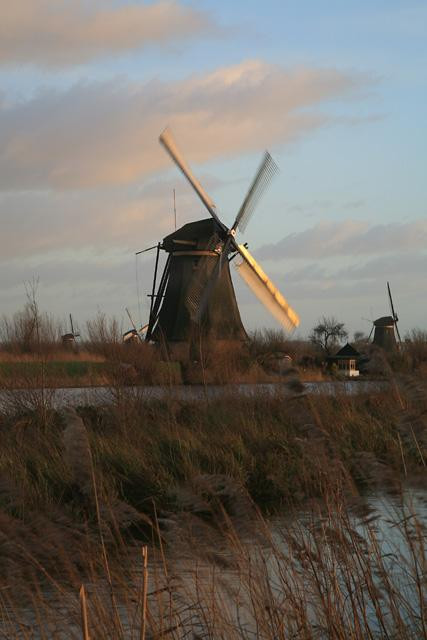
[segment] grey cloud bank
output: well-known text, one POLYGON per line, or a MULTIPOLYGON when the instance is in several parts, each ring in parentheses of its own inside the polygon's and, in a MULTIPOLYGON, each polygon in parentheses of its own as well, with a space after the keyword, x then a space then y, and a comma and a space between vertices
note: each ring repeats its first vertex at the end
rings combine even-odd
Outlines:
POLYGON ((273 244, 265 245, 259 249, 258 255, 263 259, 276 260, 289 258, 306 259, 322 259, 334 256, 353 256, 375 254, 397 251, 411 251, 421 249, 427 249, 427 219, 422 219, 405 223, 393 223, 376 225, 372 226, 366 222, 347 220, 340 222, 335 221, 319 223, 304 231, 290 234, 281 240, 273 244))

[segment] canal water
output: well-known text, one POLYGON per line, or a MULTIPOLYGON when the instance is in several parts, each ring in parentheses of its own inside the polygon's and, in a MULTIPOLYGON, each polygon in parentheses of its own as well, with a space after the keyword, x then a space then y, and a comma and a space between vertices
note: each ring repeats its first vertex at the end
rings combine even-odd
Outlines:
MULTIPOLYGON (((207 398, 212 399, 232 394, 244 396, 284 394, 295 395, 296 392, 285 383, 265 383, 261 384, 195 385, 155 386, 124 387, 119 389, 108 387, 86 387, 76 388, 0 390, 0 408, 16 403, 30 405, 44 400, 54 407, 91 405, 96 406, 111 403, 119 394, 133 396, 146 400, 175 398, 186 401, 193 401, 202 400, 207 398)), ((342 394, 353 395, 379 392, 387 389, 389 384, 385 381, 348 380, 350 381, 334 381, 304 382, 297 393, 313 394, 336 395, 342 394)))

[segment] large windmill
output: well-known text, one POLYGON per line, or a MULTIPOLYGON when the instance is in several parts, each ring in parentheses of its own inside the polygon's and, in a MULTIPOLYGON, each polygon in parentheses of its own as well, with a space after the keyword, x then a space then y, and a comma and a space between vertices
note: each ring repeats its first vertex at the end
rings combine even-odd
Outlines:
POLYGON ((169 130, 165 130, 158 139, 191 185, 210 214, 209 218, 186 224, 166 237, 155 247, 157 251, 148 330, 146 340, 173 342, 188 342, 201 335, 220 340, 245 340, 246 333, 242 324, 229 269, 229 262, 235 257, 237 271, 262 303, 285 329, 292 330, 299 324, 298 316, 252 256, 244 245, 236 241, 236 231, 244 231, 257 203, 277 168, 269 153, 266 152, 232 226, 228 228, 219 217, 213 202, 193 174, 177 147, 169 130), (167 259, 158 287, 157 278, 160 250, 167 251, 167 259))
POLYGON ((373 321, 373 325, 370 336, 374 330, 373 344, 377 345, 387 351, 392 351, 397 349, 401 344, 401 339, 398 327, 398 317, 395 311, 389 283, 387 281, 387 290, 391 313, 391 316, 384 316, 373 321))

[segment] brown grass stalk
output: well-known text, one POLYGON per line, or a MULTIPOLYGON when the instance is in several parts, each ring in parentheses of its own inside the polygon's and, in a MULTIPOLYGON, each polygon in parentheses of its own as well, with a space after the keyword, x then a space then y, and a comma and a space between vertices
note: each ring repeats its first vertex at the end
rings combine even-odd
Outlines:
POLYGON ((82 628, 83 640, 90 640, 89 631, 88 620, 88 616, 86 596, 84 585, 81 585, 79 592, 79 598, 81 610, 81 622, 82 628))

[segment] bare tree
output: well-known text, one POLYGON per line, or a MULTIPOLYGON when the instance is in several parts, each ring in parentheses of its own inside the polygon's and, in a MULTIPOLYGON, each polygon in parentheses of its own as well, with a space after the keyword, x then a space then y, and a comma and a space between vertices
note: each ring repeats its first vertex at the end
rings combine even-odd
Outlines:
POLYGON ((309 337, 310 341, 314 344, 321 347, 327 354, 330 354, 331 349, 348 336, 348 332, 344 329, 344 323, 338 322, 334 316, 328 317, 323 316, 318 322, 318 323, 313 329, 309 337))
POLYGON ((108 318, 103 311, 99 310, 95 318, 87 321, 86 326, 89 340, 86 347, 93 351, 105 355, 111 355, 111 352, 115 352, 122 344, 122 327, 116 318, 108 318))
POLYGON ((18 311, 10 318, 3 315, 0 319, 0 347, 6 350, 27 353, 45 353, 58 347, 61 331, 61 325, 51 316, 45 312, 40 311, 37 299, 38 279, 25 283, 26 296, 27 300, 23 310, 18 311))

